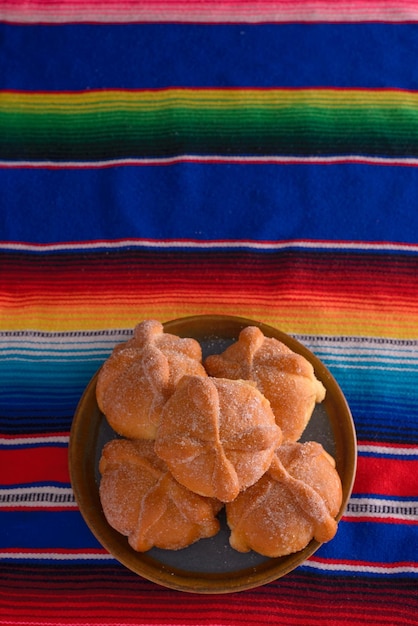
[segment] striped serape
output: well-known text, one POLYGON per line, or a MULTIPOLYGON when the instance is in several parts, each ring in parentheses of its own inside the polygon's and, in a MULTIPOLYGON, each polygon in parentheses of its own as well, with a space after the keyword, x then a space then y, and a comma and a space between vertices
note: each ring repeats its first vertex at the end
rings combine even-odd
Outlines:
POLYGON ((251 625, 418 624, 418 77, 418 1, 254 1, 24 1, 0 0, 0 626, 105 625, 214 626, 251 625), (128 339, 135 324, 144 319, 168 320, 195 314, 231 314, 262 321, 293 335, 323 360, 340 385, 351 407, 358 438, 358 467, 353 492, 335 538, 290 574, 265 586, 235 594, 186 594, 156 585, 123 567, 100 545, 86 525, 75 502, 68 471, 68 442, 73 415, 84 388, 116 344, 128 339))

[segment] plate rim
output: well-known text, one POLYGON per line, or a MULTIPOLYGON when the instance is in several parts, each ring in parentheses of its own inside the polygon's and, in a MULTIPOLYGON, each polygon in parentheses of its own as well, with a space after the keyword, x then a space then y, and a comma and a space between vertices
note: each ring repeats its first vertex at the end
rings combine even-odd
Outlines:
MULTIPOLYGON (((96 493, 90 493, 92 480, 95 485, 94 460, 80 460, 80 447, 86 439, 91 441, 94 437, 88 422, 83 416, 87 405, 93 403, 99 412, 95 396, 95 386, 101 366, 95 373, 84 390, 76 409, 70 431, 68 458, 70 478, 76 502, 85 522, 101 545, 120 563, 135 573, 155 583, 178 591, 209 594, 223 594, 252 589, 276 580, 289 573, 315 553, 322 544, 314 539, 302 550, 284 557, 272 558, 256 566, 220 573, 206 573, 190 572, 164 564, 144 553, 135 552, 129 545, 126 538, 109 526, 101 507, 96 484, 96 493), (114 539, 122 550, 115 553, 114 539)), ((237 337, 241 329, 251 325, 259 327, 266 336, 275 337, 310 361, 316 374, 333 398, 337 398, 344 410, 343 431, 335 429, 336 415, 327 415, 332 427, 337 453, 344 447, 344 476, 340 476, 343 487, 343 498, 336 521, 341 519, 351 495, 357 469, 357 441, 354 421, 347 401, 338 383, 323 362, 309 349, 293 336, 270 325, 250 318, 227 315, 193 315, 173 319, 163 323, 164 331, 180 336, 189 337, 194 335, 188 329, 206 324, 217 327, 222 326, 224 337, 231 338, 226 329, 233 326, 237 337)), ((96 432, 100 426, 96 423, 96 432)))

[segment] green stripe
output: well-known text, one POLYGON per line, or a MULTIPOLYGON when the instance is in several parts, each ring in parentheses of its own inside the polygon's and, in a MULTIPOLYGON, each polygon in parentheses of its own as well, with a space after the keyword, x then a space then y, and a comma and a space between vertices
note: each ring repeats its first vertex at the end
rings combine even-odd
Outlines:
POLYGON ((418 110, 410 108, 364 107, 329 108, 316 106, 268 107, 221 107, 201 108, 173 105, 153 110, 130 109, 98 110, 86 113, 43 112, 31 113, 4 110, 0 111, 0 159, 13 159, 89 159, 131 157, 155 157, 179 153, 202 154, 225 154, 310 155, 323 154, 336 155, 349 153, 382 156, 412 156, 418 154, 418 110))

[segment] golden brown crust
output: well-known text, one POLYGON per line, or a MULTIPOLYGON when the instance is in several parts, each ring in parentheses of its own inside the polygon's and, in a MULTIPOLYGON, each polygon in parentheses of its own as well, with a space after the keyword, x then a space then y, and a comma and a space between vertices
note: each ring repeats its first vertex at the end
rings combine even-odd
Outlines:
POLYGON ((138 441, 120 439, 109 442, 104 448, 99 467, 101 473, 100 496, 104 513, 109 524, 119 532, 128 537, 129 543, 134 550, 143 552, 153 547, 175 550, 184 548, 201 538, 214 536, 219 531, 219 522, 215 516, 221 507, 218 502, 204 498, 191 492, 175 481, 162 460, 155 455, 153 442, 144 440, 138 441))
POLYGON ((99 372, 96 389, 97 402, 112 428, 120 435, 133 439, 140 438, 154 439, 163 406, 174 390, 179 379, 186 374, 207 375, 201 361, 202 356, 200 345, 193 339, 184 339, 164 332, 163 325, 154 320, 148 320, 137 325, 131 340, 116 347, 99 372))
POLYGON ((175 392, 167 402, 163 410, 155 444, 155 451, 166 463, 177 480, 191 490, 204 496, 216 498, 224 502, 233 500, 241 490, 256 482, 269 467, 276 447, 281 442, 281 432, 276 424, 269 403, 253 385, 245 381, 236 381, 187 376, 179 382, 175 392))
POLYGON ((320 542, 326 542, 333 538, 337 529, 335 518, 341 505, 342 497, 341 481, 329 456, 320 444, 315 442, 308 442, 304 444, 294 443, 284 444, 278 448, 269 470, 257 483, 242 493, 233 502, 226 504, 227 520, 231 531, 230 542, 232 547, 242 552, 254 550, 268 557, 277 557, 287 555, 302 549, 314 538, 320 542))
POLYGON ((315 376, 313 368, 307 359, 289 349, 286 345, 274 338, 265 337, 258 327, 250 326, 241 331, 238 340, 219 355, 210 355, 205 361, 205 367, 210 376, 251 380, 255 382, 258 388, 270 402, 276 421, 283 433, 283 441, 297 441, 305 429, 317 402, 321 402, 325 396, 325 389, 322 384, 315 376))
POLYGON ((208 357, 203 368, 201 348, 197 341, 164 333, 163 325, 153 319, 137 325, 130 340, 117 346, 99 373, 96 392, 98 403, 114 430, 125 437, 108 443, 103 450, 99 465, 101 475, 100 496, 105 515, 110 525, 125 536, 136 551, 145 551, 154 546, 174 550, 184 548, 201 538, 214 536, 220 528, 216 515, 225 502, 232 547, 243 552, 252 549, 269 557, 283 556, 303 549, 313 537, 320 542, 331 540, 337 529, 336 517, 342 502, 341 482, 331 456, 316 442, 296 443, 309 420, 316 402, 321 402, 326 392, 308 361, 274 338, 268 338, 255 326, 244 329, 236 342, 222 354, 208 357))

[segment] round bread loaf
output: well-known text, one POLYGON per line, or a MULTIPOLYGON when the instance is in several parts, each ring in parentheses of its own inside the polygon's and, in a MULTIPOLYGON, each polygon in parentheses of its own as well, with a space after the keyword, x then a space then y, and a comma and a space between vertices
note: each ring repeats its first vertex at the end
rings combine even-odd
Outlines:
POLYGON ((208 497, 214 497, 224 502, 232 501, 240 492, 256 482, 269 467, 275 450, 281 441, 281 430, 276 424, 269 402, 250 382, 194 376, 184 376, 163 409, 155 443, 155 451, 166 463, 172 473, 179 482, 198 494, 208 497))
POLYGON ((165 332, 161 323, 154 320, 147 320, 137 325, 132 339, 116 347, 99 372, 96 388, 97 403, 113 429, 122 436, 135 439, 139 438, 154 439, 164 404, 173 392, 179 379, 186 374, 207 375, 202 363, 202 354, 200 344, 192 338, 181 338, 165 332))
POLYGON ((311 417, 316 403, 322 401, 325 396, 325 388, 315 375, 311 363, 301 355, 297 354, 277 339, 266 337, 258 327, 250 326, 242 330, 237 341, 219 355, 210 355, 205 361, 205 368, 210 376, 227 378, 252 380, 270 403, 277 422, 283 432, 283 441, 295 441, 299 440, 311 417))
POLYGON ((105 445, 99 464, 101 476, 99 493, 104 513, 109 524, 116 530, 127 537, 132 548, 137 551, 146 551, 153 547, 176 550, 186 547, 200 539, 213 536, 218 532, 220 525, 216 515, 222 506, 216 501, 202 497, 188 490, 177 482, 169 472, 165 464, 155 453, 153 441, 141 440, 114 439, 105 445))
POLYGON ((252 550, 269 557, 277 557, 287 555, 301 550, 314 538, 320 542, 326 542, 333 538, 337 529, 337 523, 335 519, 341 505, 342 497, 341 482, 332 457, 316 442, 282 444, 277 450, 267 473, 254 485, 242 493, 232 502, 226 505, 227 521, 231 530, 230 541, 231 546, 242 553, 252 550))

